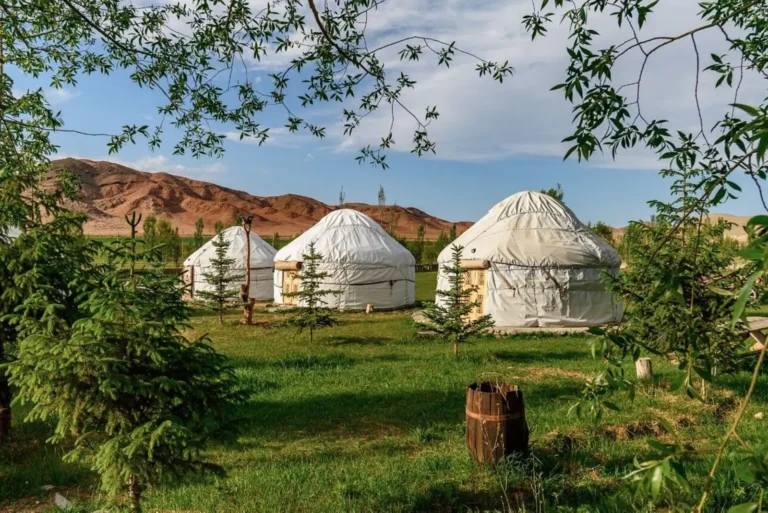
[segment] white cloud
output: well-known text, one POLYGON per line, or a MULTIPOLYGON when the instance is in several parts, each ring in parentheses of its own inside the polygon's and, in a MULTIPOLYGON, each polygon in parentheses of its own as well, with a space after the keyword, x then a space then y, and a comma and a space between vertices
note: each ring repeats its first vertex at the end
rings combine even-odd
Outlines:
MULTIPOLYGON (((562 156, 568 145, 559 142, 572 131, 571 105, 566 102, 561 91, 549 91, 553 85, 563 80, 568 61, 565 49, 568 44, 567 24, 551 24, 547 37, 532 42, 520 21, 532 8, 529 0, 489 0, 485 2, 468 2, 460 0, 392 0, 381 5, 369 18, 367 35, 369 48, 410 35, 423 35, 446 41, 456 41, 457 46, 487 59, 511 62, 517 73, 502 84, 477 76, 474 60, 457 54, 450 68, 437 68, 436 59, 426 48, 421 63, 401 62, 397 54, 398 47, 383 52, 380 56, 392 73, 403 70, 417 81, 416 88, 403 95, 403 102, 416 113, 423 115, 424 107, 437 105, 440 116, 429 128, 431 139, 437 142, 437 158, 467 162, 501 159, 512 156, 562 156)), ((689 38, 658 50, 646 66, 641 93, 641 103, 645 117, 668 119, 672 127, 698 133, 699 125, 693 95, 695 79, 695 54, 689 38)), ((640 34, 641 38, 678 34, 701 24, 696 15, 699 9, 696 0, 680 0, 660 4, 640 34)), ((328 135, 339 151, 355 151, 367 144, 377 144, 388 131, 391 120, 388 108, 383 108, 366 118, 351 137, 342 137, 337 121, 328 135)), ((705 128, 709 130, 732 101, 733 89, 714 89, 715 75, 701 71, 699 96, 705 128)), ((636 169, 659 169, 653 153, 637 150, 613 160, 608 156, 596 157, 594 166, 636 169)), ((697 34, 702 71, 708 62, 710 53, 725 53, 729 47, 718 30, 697 34)), ((397 151, 410 151, 415 123, 408 113, 396 109, 394 137, 397 151)), ((619 31, 614 17, 594 16, 591 21, 599 32, 597 48, 624 40, 625 27, 619 31)), ((614 69, 614 80, 617 85, 636 80, 642 56, 638 50, 622 58, 614 69)), ((741 87, 741 100, 761 98, 765 88, 759 79, 747 79, 741 87)))
POLYGON ((71 89, 57 89, 53 88, 44 90, 44 94, 46 98, 51 105, 56 105, 65 103, 70 101, 80 96, 81 92, 71 89))
POLYGON ((311 161, 315 159, 315 156, 311 153, 307 153, 305 157, 304 161, 307 162, 311 161))
MULTIPOLYGON (((46 88, 42 90, 43 95, 50 105, 59 105, 70 101, 80 96, 80 92, 74 89, 58 88, 46 88)), ((13 89, 11 94, 15 97, 20 97, 30 92, 30 90, 13 89)))

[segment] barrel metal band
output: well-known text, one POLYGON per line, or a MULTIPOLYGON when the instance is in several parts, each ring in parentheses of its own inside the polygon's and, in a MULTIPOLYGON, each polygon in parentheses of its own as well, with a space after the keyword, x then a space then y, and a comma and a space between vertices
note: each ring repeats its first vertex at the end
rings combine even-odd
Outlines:
POLYGON ((521 418, 522 414, 520 413, 516 413, 500 415, 489 415, 473 412, 466 408, 465 412, 467 416, 476 419, 484 421, 498 421, 513 420, 521 418))

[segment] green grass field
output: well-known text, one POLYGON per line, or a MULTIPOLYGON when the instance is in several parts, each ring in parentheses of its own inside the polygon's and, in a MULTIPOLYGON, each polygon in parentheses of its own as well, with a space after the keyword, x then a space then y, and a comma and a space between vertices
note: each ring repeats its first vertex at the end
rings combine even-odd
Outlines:
MULTIPOLYGON (((240 313, 233 311, 220 327, 210 312, 198 311, 193 319, 194 334, 210 333, 216 348, 229 356, 252 395, 242 412, 243 434, 236 445, 214 445, 206 456, 226 469, 226 477, 198 477, 181 485, 161 487, 146 493, 146 511, 181 512, 381 512, 456 511, 597 512, 660 511, 693 501, 695 493, 666 490, 654 501, 622 477, 633 469, 633 456, 647 454, 647 437, 667 438, 656 419, 661 416, 677 426, 685 441, 701 449, 712 447, 723 433, 749 380, 746 374, 728 377, 704 405, 664 391, 675 370, 663 361, 653 361, 658 383, 641 391, 633 404, 624 398, 617 401, 624 410, 608 416, 600 426, 566 415, 588 376, 601 367, 589 357, 588 336, 516 336, 503 339, 479 338, 462 346, 459 359, 454 359, 447 344, 437 340, 418 339, 410 311, 372 314, 343 314, 341 325, 321 332, 312 346, 307 337, 285 328, 239 326, 240 313), (531 429, 531 458, 489 470, 471 462, 463 435, 465 387, 481 379, 501 379, 520 385, 525 395, 527 420, 531 429)), ((61 450, 45 444, 49 425, 16 423, 14 442, 0 450, 0 511, 51 511, 52 493, 58 490, 86 513, 102 507, 93 472, 61 461, 61 450), (42 485, 55 485, 55 491, 42 492, 42 485)), ((728 459, 717 481, 708 511, 719 512, 756 495, 756 491, 735 479, 728 459)), ((768 441, 765 421, 754 419, 754 413, 768 409, 768 379, 762 378, 740 433, 749 445, 768 441)), ((433 297, 434 274, 419 273, 417 298, 424 300, 433 297)), ((694 490, 702 485, 698 474, 711 462, 706 455, 691 467, 694 490)), ((253 319, 273 323, 281 315, 258 312, 253 319)), ((16 409, 17 422, 24 411, 16 409)))

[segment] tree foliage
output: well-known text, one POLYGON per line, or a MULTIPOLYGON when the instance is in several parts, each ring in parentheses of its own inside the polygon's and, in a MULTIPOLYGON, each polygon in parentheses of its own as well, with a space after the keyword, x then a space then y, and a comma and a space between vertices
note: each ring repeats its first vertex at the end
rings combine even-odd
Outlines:
POLYGON ((462 266, 463 246, 452 245, 452 260, 450 265, 443 265, 442 270, 446 275, 450 288, 446 290, 437 290, 437 301, 426 309, 423 313, 424 317, 429 321, 426 325, 443 335, 453 346, 454 355, 458 356, 459 344, 468 338, 494 326, 494 321, 490 315, 483 315, 473 319, 469 319, 471 312, 481 304, 472 300, 473 293, 477 291, 477 287, 467 283, 466 276, 469 271, 462 266))
POLYGON ((212 303, 218 315, 220 324, 223 324, 223 313, 227 303, 239 297, 239 285, 244 275, 234 271, 235 259, 227 256, 231 242, 225 239, 221 230, 212 242, 216 256, 209 261, 209 265, 202 273, 203 278, 211 288, 207 290, 200 290, 195 293, 200 297, 212 303))
POLYGON ((588 226, 592 231, 606 242, 612 246, 616 244, 613 234, 613 229, 603 221, 598 221, 593 224, 589 224, 588 226))
MULTIPOLYGON (((678 33, 649 35, 647 27, 661 22, 655 11, 659 1, 586 0, 579 2, 541 0, 522 22, 533 38, 546 36, 548 24, 560 18, 569 26, 568 61, 564 81, 552 87, 573 104, 574 130, 564 141, 570 145, 564 158, 590 159, 596 152, 609 152, 614 158, 634 147, 644 147, 657 153, 661 175, 672 180, 672 200, 651 202, 657 213, 653 224, 661 228, 641 229, 646 247, 629 250, 640 266, 627 277, 641 287, 627 305, 627 320, 620 327, 606 331, 597 348, 608 364, 602 380, 589 380, 584 396, 600 403, 617 388, 633 389, 620 367, 624 356, 636 357, 645 341, 637 339, 637 333, 672 332, 674 340, 664 340, 662 345, 684 349, 687 353, 672 386, 694 396, 693 372, 706 382, 712 377, 706 362, 714 359, 711 347, 722 347, 720 338, 730 339, 731 321, 725 323, 723 308, 730 304, 733 318, 740 319, 759 275, 766 242, 758 243, 745 253, 751 274, 743 285, 723 267, 727 261, 711 243, 720 236, 701 222, 709 210, 740 194, 742 188, 734 179, 739 172, 752 181, 767 211, 761 188, 768 174, 764 157, 768 148, 768 109, 765 98, 760 105, 743 105, 739 99, 743 79, 768 77, 768 23, 764 2, 747 0, 709 0, 697 4, 698 22, 678 33), (692 67, 696 73, 690 89, 699 123, 695 128, 670 126, 668 120, 649 118, 641 92, 653 69, 650 63, 671 45, 689 47, 692 67), (712 129, 704 125, 698 96, 703 73, 714 77, 716 87, 731 100, 712 129), (674 324, 662 327, 642 326, 643 302, 669 301, 658 314, 674 324), (722 39, 727 53, 701 56, 696 40, 706 32, 722 39), (608 14, 615 24, 608 38, 599 33, 595 19, 608 14), (716 299, 709 285, 715 285, 727 299, 716 299), (643 272, 655 276, 655 281, 645 278, 643 272), (678 318, 667 314, 677 308, 678 318), (703 329, 714 329, 713 333, 703 334, 703 329), (623 80, 628 69, 632 76, 623 80)), ((687 486, 682 464, 698 454, 684 445, 654 442, 655 455, 639 464, 635 476, 655 497, 665 485, 687 486)), ((704 511, 723 456, 732 449, 740 420, 751 398, 764 354, 763 350, 754 369, 753 379, 730 428, 714 450, 715 456, 698 504, 692 509, 698 513, 704 511)), ((732 511, 757 511, 763 507, 760 503, 737 505, 732 511)), ((758 450, 749 449, 753 462, 763 458, 758 450)), ((674 73, 661 78, 669 83, 678 80, 674 73)), ((629 295, 628 286, 618 289, 629 295)))
MULTIPOLYGON (((4 42, 2 61, 18 73, 36 78, 47 76, 53 88, 75 85, 80 74, 111 74, 125 68, 136 87, 154 90, 164 99, 158 109, 161 120, 153 125, 127 125, 117 134, 88 134, 107 137, 110 154, 142 136, 153 150, 162 144, 166 125, 172 125, 182 133, 173 144, 175 154, 221 156, 228 128, 235 138, 265 142, 271 134, 259 119, 269 110, 281 112, 289 132, 303 131, 317 138, 325 137, 327 128, 302 118, 301 108, 324 103, 339 103, 346 136, 352 133, 369 113, 379 109, 406 115, 415 127, 411 151, 419 155, 435 151, 435 142, 429 139, 428 124, 439 116, 436 106, 410 107, 403 102, 403 93, 417 85, 405 72, 390 73, 384 61, 399 54, 401 61, 420 61, 428 49, 438 67, 447 66, 459 58, 476 60, 478 74, 500 82, 514 73, 509 64, 487 61, 458 48, 454 42, 414 36, 396 41, 367 41, 366 35, 368 13, 377 8, 381 0, 346 0, 331 5, 297 0, 271 1, 259 9, 246 0, 216 0, 190 4, 163 2, 140 5, 110 1, 48 0, 41 4, 20 0, 10 0, 3 10, 4 42), (265 81, 251 71, 254 64, 268 58, 286 63, 265 81)), ((42 88, 13 96, 10 76, 5 73, 1 90, 14 102, 4 102, 3 118, 14 123, 16 129, 63 130, 61 119, 47 109, 42 88)), ((386 168, 386 151, 396 144, 391 133, 384 132, 380 146, 361 148, 360 159, 386 168)), ((83 129, 66 129, 83 134, 83 129)))
POLYGON ((204 221, 202 218, 198 218, 195 224, 195 229, 193 239, 193 243, 195 248, 200 248, 205 242, 203 233, 204 229, 204 221))
MULTIPOLYGON (((113 497, 128 491, 132 511, 140 511, 141 493, 146 487, 189 471, 218 470, 215 466, 200 460, 200 451, 212 436, 234 435, 237 424, 232 422, 232 414, 245 398, 226 359, 214 351, 206 336, 190 341, 182 334, 190 314, 176 276, 164 275, 157 250, 140 254, 149 266, 143 273, 126 274, 122 267, 137 260, 137 245, 135 239, 122 239, 105 252, 106 264, 89 272, 83 292, 77 297, 78 319, 71 324, 61 322, 56 314, 63 305, 52 302, 38 318, 26 317, 17 359, 10 367, 11 382, 18 390, 17 401, 31 405, 27 420, 51 421, 56 426, 51 442, 68 444, 67 460, 85 462, 100 474, 102 489, 113 497)), ((36 297, 24 302, 31 308, 39 306, 36 297)))
POLYGON ((298 329, 299 333, 309 330, 311 344, 314 339, 314 332, 319 329, 332 326, 339 323, 333 311, 327 307, 328 303, 324 297, 343 294, 340 290, 323 289, 323 280, 331 276, 330 272, 321 270, 323 255, 316 251, 314 241, 308 245, 308 252, 302 255, 302 268, 298 276, 300 280, 300 288, 299 292, 283 293, 286 297, 296 297, 298 308, 287 322, 298 329))
POLYGON ((540 192, 549 196, 553 198, 562 203, 564 203, 564 192, 562 188, 561 184, 558 183, 555 188, 543 189, 540 192))
POLYGON ((416 264, 418 265, 422 263, 425 247, 425 228, 423 224, 420 224, 417 228, 416 239, 410 246, 409 248, 415 259, 416 264))

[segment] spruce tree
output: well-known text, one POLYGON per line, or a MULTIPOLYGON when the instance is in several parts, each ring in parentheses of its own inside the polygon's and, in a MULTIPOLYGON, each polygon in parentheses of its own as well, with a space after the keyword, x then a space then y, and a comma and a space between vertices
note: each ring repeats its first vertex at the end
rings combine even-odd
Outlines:
POLYGON ((210 260, 210 267, 202 272, 203 279, 213 288, 209 290, 200 290, 197 295, 213 304, 218 314, 220 324, 223 324, 223 312, 225 308, 225 304, 239 296, 239 282, 243 279, 243 275, 232 271, 236 259, 227 257, 227 252, 231 243, 223 237, 223 232, 219 231, 212 243, 215 249, 216 256, 210 260))
POLYGON ((324 256, 316 251, 314 241, 308 246, 308 253, 303 254, 302 270, 299 275, 302 290, 294 293, 285 293, 284 295, 290 297, 297 297, 300 306, 292 317, 288 320, 288 324, 297 327, 300 333, 308 328, 310 335, 310 343, 313 343, 314 333, 319 328, 330 327, 338 323, 333 311, 327 307, 328 302, 323 299, 328 295, 339 295, 343 291, 336 290, 322 289, 323 280, 332 274, 319 269, 324 256))
POLYGON ((469 337, 479 334, 485 329, 493 327, 495 323, 490 315, 485 315, 472 321, 467 318, 474 308, 478 307, 479 303, 471 300, 471 296, 478 288, 466 284, 465 277, 469 271, 461 266, 464 247, 452 245, 452 264, 443 266, 442 270, 447 274, 450 290, 437 290, 438 301, 424 310, 424 315, 429 321, 426 325, 443 335, 453 346, 454 355, 458 357, 459 344, 469 337))
POLYGON ((31 408, 26 420, 52 421, 56 427, 50 442, 67 444, 66 460, 86 463, 99 473, 102 489, 112 498, 128 493, 131 512, 140 512, 142 491, 162 480, 173 479, 189 471, 220 470, 200 460, 200 452, 213 436, 235 435, 231 412, 246 398, 225 358, 215 352, 206 336, 190 341, 183 335, 190 313, 176 276, 164 274, 158 252, 151 250, 141 255, 150 266, 141 273, 129 274, 122 269, 137 259, 136 239, 120 240, 104 254, 105 264, 90 272, 87 290, 78 296, 78 307, 82 315, 68 330, 64 324, 53 330, 45 317, 56 310, 53 304, 36 323, 27 326, 19 345, 18 358, 10 367, 11 384, 18 390, 18 401, 29 404, 31 408))

